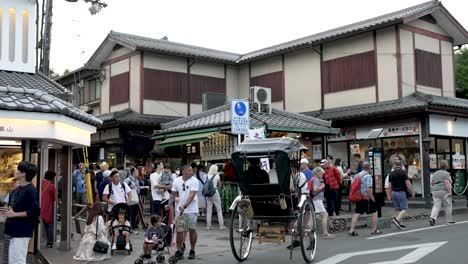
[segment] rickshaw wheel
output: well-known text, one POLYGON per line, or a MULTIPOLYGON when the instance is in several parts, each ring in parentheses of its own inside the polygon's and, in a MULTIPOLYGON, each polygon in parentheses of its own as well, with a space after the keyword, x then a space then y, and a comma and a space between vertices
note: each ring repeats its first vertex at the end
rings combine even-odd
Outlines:
POLYGON ((301 252, 305 261, 310 264, 314 259, 316 253, 317 245, 317 239, 316 224, 315 211, 312 202, 310 198, 307 198, 304 202, 301 208, 298 221, 298 229, 300 241, 301 252))
POLYGON ((248 220, 244 217, 242 217, 238 212, 237 204, 234 210, 233 210, 231 218, 230 233, 230 243, 232 252, 236 260, 240 262, 245 261, 248 257, 250 253, 252 244, 253 236, 253 230, 251 230, 251 224, 252 220, 248 220))

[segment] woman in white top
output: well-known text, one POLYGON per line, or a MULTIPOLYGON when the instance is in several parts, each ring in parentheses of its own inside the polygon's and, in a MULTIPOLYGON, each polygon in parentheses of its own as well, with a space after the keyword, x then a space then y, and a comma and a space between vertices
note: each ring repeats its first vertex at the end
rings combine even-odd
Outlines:
POLYGON ((211 197, 206 197, 206 201, 207 213, 206 222, 207 224, 206 229, 209 230, 211 229, 211 224, 212 212, 213 204, 215 205, 218 217, 219 229, 223 230, 225 229, 222 211, 221 204, 221 200, 220 195, 218 190, 222 187, 222 183, 218 171, 218 165, 211 165, 208 173, 206 179, 206 183, 212 179, 214 186, 216 190, 215 194, 211 197))
POLYGON ((107 238, 108 232, 108 228, 104 221, 102 216, 103 214, 102 209, 100 203, 95 203, 90 212, 87 221, 86 226, 77 251, 74 257, 73 256, 74 260, 91 262, 89 261, 101 261, 110 258, 110 246, 107 254, 100 254, 93 251, 93 248, 97 240, 110 245, 110 244, 107 238))

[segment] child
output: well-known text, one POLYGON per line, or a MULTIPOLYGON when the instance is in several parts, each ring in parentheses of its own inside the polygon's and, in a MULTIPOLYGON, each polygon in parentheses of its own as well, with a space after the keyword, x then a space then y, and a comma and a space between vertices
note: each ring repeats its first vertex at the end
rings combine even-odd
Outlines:
POLYGON ((164 238, 164 231, 162 227, 160 226, 162 225, 161 218, 159 215, 153 215, 151 218, 151 226, 148 227, 145 237, 143 248, 144 249, 144 253, 143 258, 148 259, 150 259, 152 250, 160 243, 162 243, 162 242, 164 238))
MULTIPOLYGON (((114 221, 112 227, 118 226, 127 226, 131 228, 130 222, 125 219, 125 216, 126 212, 123 208, 118 211, 118 217, 117 221, 114 221)), ((116 244, 116 242, 120 233, 120 231, 124 228, 117 228, 112 230, 114 230, 114 238, 112 246, 112 250, 116 250, 117 249, 116 244)), ((122 233, 125 237, 126 244, 125 248, 126 250, 130 250, 129 239, 129 232, 127 231, 123 231, 122 233)))

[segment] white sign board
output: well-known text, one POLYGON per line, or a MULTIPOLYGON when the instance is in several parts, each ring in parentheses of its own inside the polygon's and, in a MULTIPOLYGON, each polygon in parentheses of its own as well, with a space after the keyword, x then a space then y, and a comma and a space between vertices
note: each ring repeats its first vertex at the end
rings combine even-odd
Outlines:
POLYGON ((249 108, 249 104, 248 100, 232 100, 231 103, 231 133, 234 134, 248 134, 248 131, 250 127, 250 123, 249 116, 250 112, 249 108))
MULTIPOLYGON (((248 133, 249 140, 256 140, 265 139, 265 132, 263 127, 261 128, 250 129, 249 128, 248 133)), ((270 170, 269 159, 267 158, 261 158, 261 168, 267 172, 271 171, 270 170)))

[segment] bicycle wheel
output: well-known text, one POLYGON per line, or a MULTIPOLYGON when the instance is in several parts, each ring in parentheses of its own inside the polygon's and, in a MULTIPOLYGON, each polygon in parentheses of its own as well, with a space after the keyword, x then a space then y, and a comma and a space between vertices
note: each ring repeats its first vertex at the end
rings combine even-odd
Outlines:
POLYGON ((250 253, 252 244, 253 236, 253 232, 251 229, 251 220, 248 220, 240 214, 239 215, 238 210, 237 204, 234 210, 233 210, 231 218, 230 235, 230 243, 232 252, 236 260, 240 262, 245 261, 248 257, 250 253))
POLYGON ((305 262, 310 263, 313 261, 315 256, 317 247, 317 243, 316 224, 315 211, 312 202, 309 197, 303 204, 300 211, 298 222, 298 230, 300 241, 301 252, 305 262))

